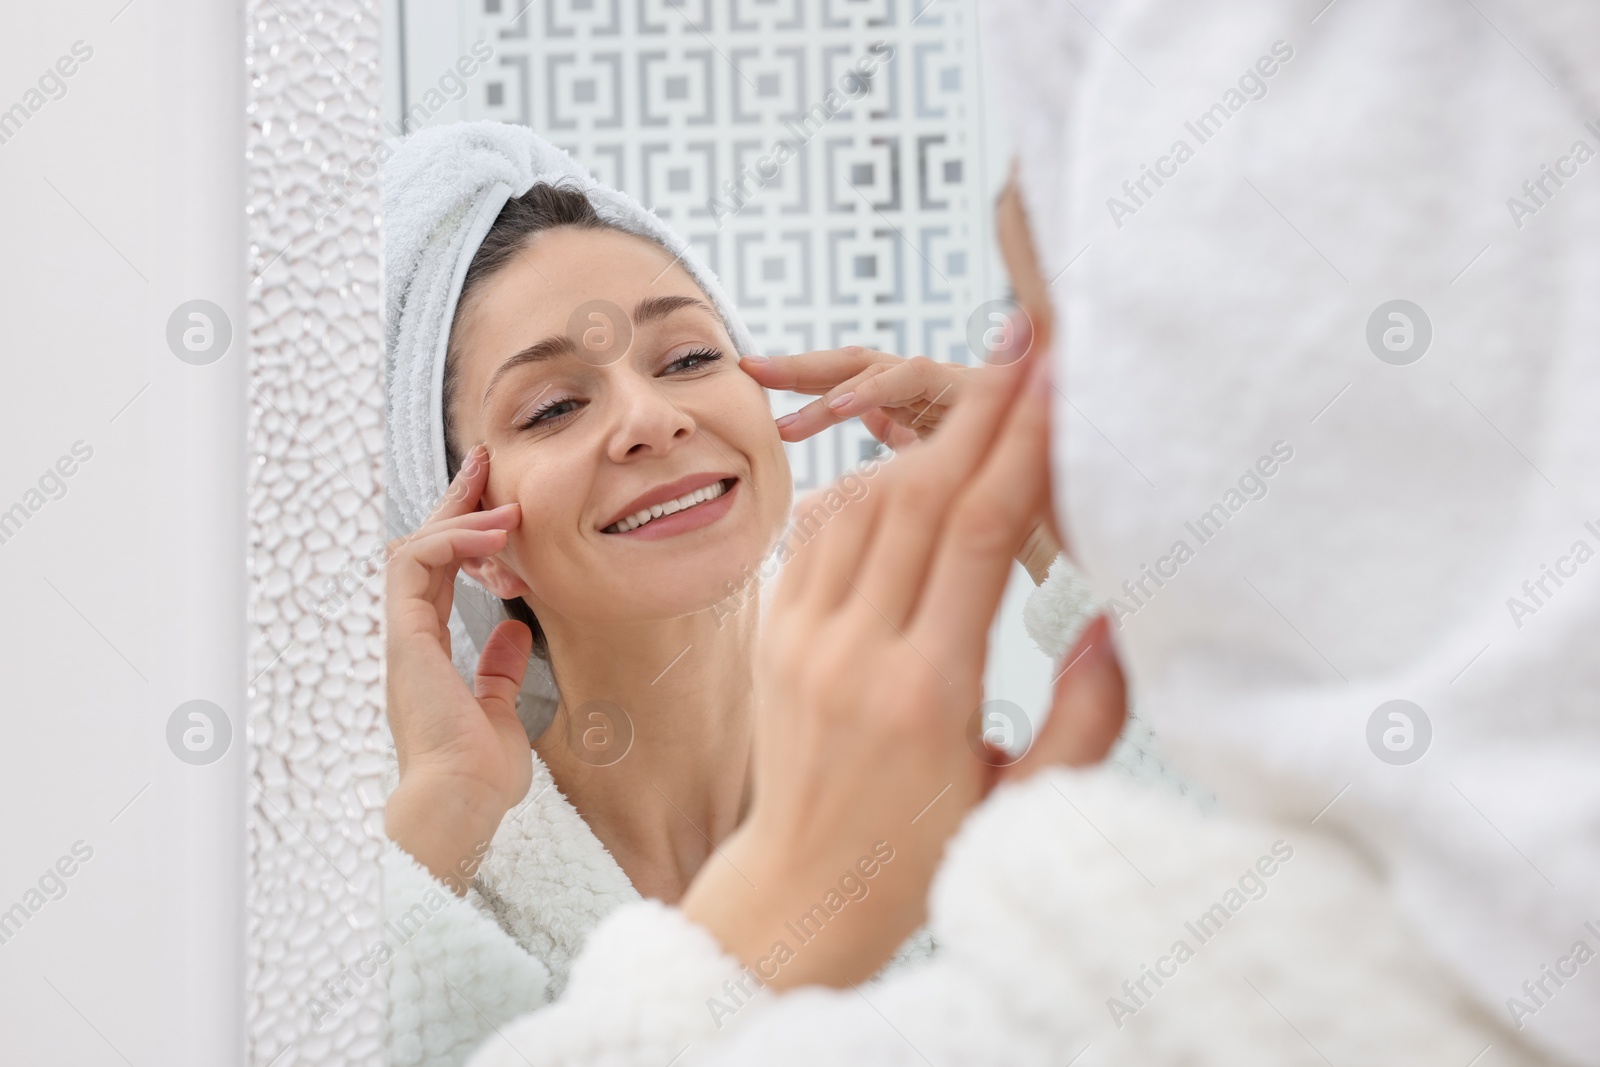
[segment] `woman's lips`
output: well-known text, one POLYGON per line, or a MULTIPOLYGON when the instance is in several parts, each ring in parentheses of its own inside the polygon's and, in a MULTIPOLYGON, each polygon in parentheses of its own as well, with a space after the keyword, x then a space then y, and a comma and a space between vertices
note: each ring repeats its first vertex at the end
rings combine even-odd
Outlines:
POLYGON ((601 532, 613 532, 610 528, 642 513, 647 516, 655 511, 657 506, 677 502, 681 499, 712 487, 725 486, 736 477, 730 472, 700 472, 682 477, 672 482, 659 485, 635 498, 608 521, 600 525, 601 532))
POLYGON ((613 537, 643 540, 658 540, 672 537, 704 527, 718 520, 730 510, 742 482, 738 479, 728 479, 723 483, 728 486, 720 496, 674 513, 658 517, 643 525, 627 532, 607 534, 613 537))

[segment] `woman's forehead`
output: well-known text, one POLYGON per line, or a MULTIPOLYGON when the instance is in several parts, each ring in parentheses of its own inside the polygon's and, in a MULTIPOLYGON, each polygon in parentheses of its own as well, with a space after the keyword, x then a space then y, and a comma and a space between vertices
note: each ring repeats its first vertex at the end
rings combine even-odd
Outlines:
POLYGON ((524 329, 544 328, 547 333, 561 326, 581 305, 604 300, 627 312, 655 297, 684 296, 710 302, 683 264, 655 242, 636 235, 615 230, 563 227, 534 235, 517 255, 483 285, 474 309, 478 316, 517 324, 524 329))

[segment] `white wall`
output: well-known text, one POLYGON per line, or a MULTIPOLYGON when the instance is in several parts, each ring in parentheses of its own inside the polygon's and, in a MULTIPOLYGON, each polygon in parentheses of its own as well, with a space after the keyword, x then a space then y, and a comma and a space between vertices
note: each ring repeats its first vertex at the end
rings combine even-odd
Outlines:
POLYGON ((242 9, 212 0, 113 0, 94 4, 9 4, 0 20, 0 110, 21 104, 0 145, 0 318, 4 332, 0 405, 0 511, 21 504, 0 546, 0 699, 5 725, 0 764, 0 914, 18 904, 31 913, 0 942, 0 1064, 223 1064, 242 1057, 244 463, 244 29, 242 9), (180 703, 211 700, 231 718, 234 738, 223 756, 207 766, 184 763, 167 747, 167 720, 180 703), (180 304, 198 298, 218 304, 232 324, 232 346, 209 366, 184 362, 167 346, 167 319, 180 304), (66 879, 60 900, 36 892, 48 871, 77 844, 91 856, 66 879), (29 491, 77 444, 90 458, 76 466, 56 499, 29 491), (47 74, 76 44, 82 57, 61 91, 47 74))

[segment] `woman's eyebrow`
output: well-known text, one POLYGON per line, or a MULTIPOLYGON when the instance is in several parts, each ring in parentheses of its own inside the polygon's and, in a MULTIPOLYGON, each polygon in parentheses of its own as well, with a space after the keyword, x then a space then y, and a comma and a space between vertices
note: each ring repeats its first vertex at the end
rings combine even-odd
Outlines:
POLYGON ((497 368, 486 387, 481 407, 486 409, 490 395, 500 380, 511 371, 526 364, 542 362, 576 353, 576 345, 572 339, 564 335, 552 335, 541 340, 510 357, 497 368))
MULTIPOLYGON (((509 358, 497 368, 486 387, 481 407, 486 408, 490 395, 502 377, 521 366, 576 354, 576 344, 570 337, 563 335, 552 335, 522 350, 509 358)), ((636 327, 665 317, 675 311, 685 308, 695 308, 716 317, 716 312, 705 300, 683 295, 670 295, 643 299, 635 306, 631 323, 636 327)))
POLYGON ((704 300, 684 295, 670 295, 643 299, 635 307, 633 313, 633 322, 636 327, 664 317, 677 310, 688 307, 696 308, 714 316, 718 313, 704 300))

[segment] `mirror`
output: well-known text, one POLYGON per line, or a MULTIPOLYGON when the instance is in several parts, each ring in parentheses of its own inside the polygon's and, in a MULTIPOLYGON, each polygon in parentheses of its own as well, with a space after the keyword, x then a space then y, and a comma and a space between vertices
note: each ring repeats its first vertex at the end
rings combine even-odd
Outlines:
MULTIPOLYGON (((465 761, 505 821, 460 834, 473 847, 429 852, 426 821, 449 791, 390 793, 390 834, 549 971, 553 994, 588 933, 618 903, 643 895, 674 902, 742 815, 743 775, 728 770, 748 760, 749 664, 764 587, 780 569, 789 499, 835 482, 870 493, 870 475, 848 474, 889 454, 861 421, 847 420, 801 440, 780 440, 772 422, 814 397, 756 387, 730 364, 740 354, 776 355, 853 346, 977 366, 973 337, 1003 326, 1008 287, 996 250, 993 206, 1009 160, 973 41, 976 6, 949 2, 912 10, 896 4, 409 3, 391 5, 385 57, 385 129, 402 147, 385 165, 390 293, 406 291, 389 378, 390 529, 409 531, 389 567, 414 577, 417 626, 401 620, 396 578, 390 583, 390 719, 413 763, 429 764, 425 738, 447 690, 458 722, 475 715, 469 691, 493 632, 508 616, 534 626, 535 646, 515 707, 536 755, 528 785, 527 741, 506 727, 465 761), (511 564, 486 571, 473 559, 423 567, 427 508, 461 491, 460 510, 521 504, 519 522, 504 535, 511 564), (454 578, 448 673, 441 620, 420 601, 454 578), (490 448, 488 480, 452 483, 475 439, 490 448), (560 336, 573 350, 519 366, 514 355, 560 336), (672 725, 701 741, 690 756, 671 741, 672 725), (508 126, 463 139, 461 122, 508 126), (649 312, 658 298, 707 304, 649 312), (438 416, 435 382, 456 406, 438 416), (641 837, 664 813, 677 825, 641 837)), ((1025 630, 1023 604, 1034 584, 1020 566, 993 636, 985 736, 1024 748, 1054 672, 1025 630)), ((387 914, 429 923, 425 886, 399 858, 389 870, 387 914)), ((460 975, 461 1030, 476 1037, 496 1014, 460 975)), ((408 923, 397 967, 419 942, 408 923)), ((508 712, 500 699, 483 703, 490 721, 508 712)), ((390 789, 414 772, 397 762, 390 789)))

